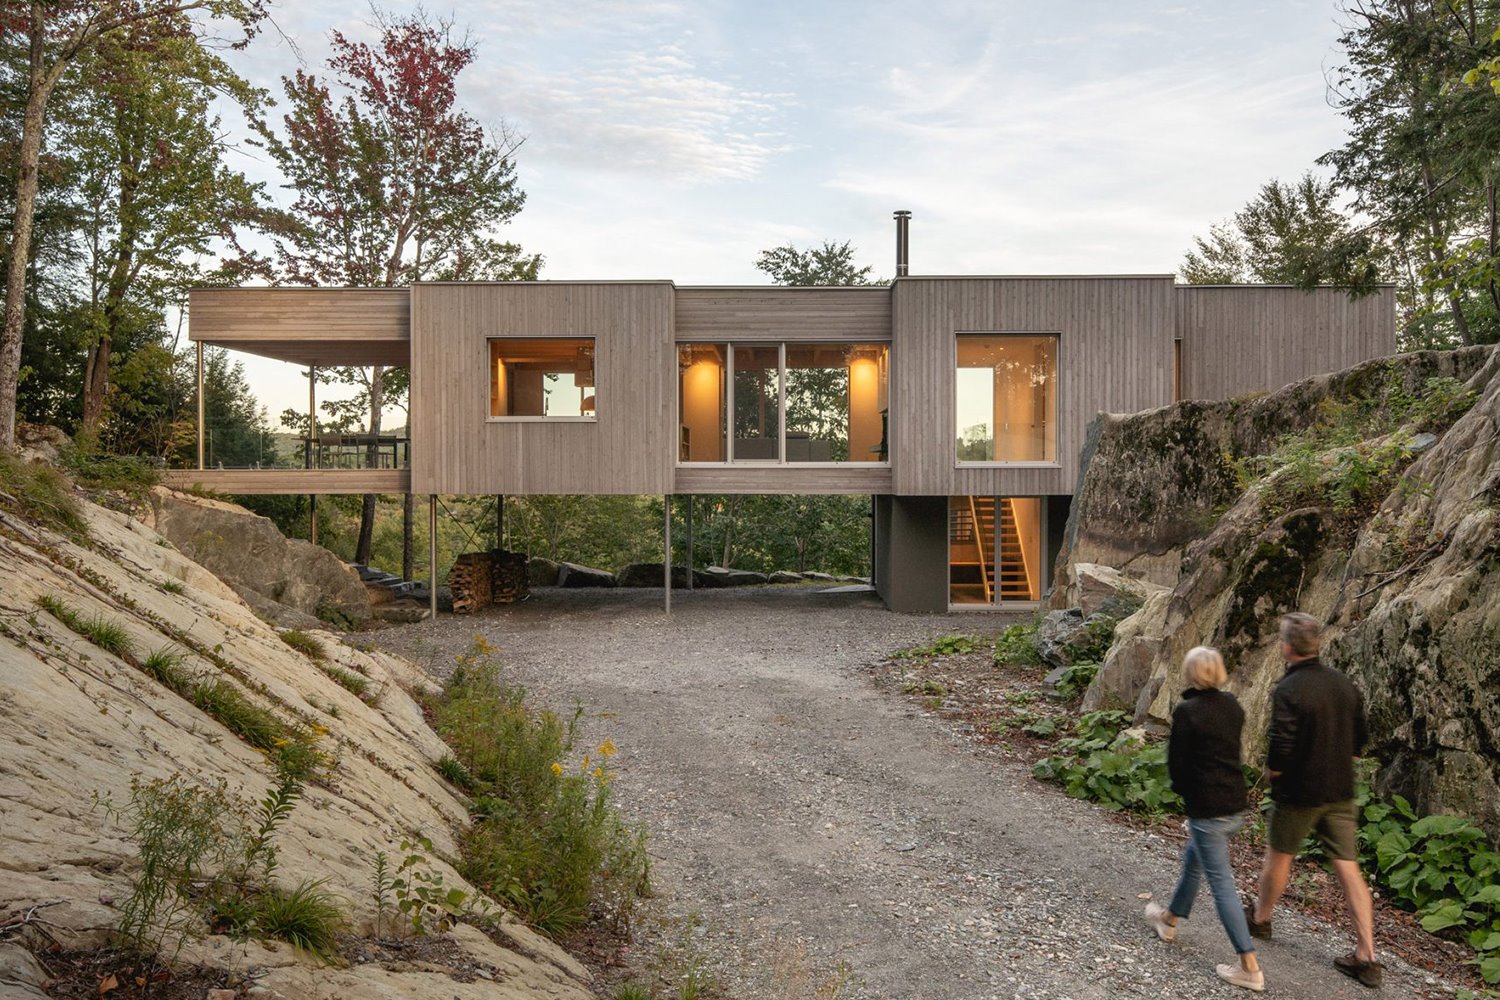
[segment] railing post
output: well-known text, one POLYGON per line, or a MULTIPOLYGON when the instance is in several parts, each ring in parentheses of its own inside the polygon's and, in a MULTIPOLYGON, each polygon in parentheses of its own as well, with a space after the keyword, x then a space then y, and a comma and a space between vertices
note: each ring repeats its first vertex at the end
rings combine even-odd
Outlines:
POLYGON ((205 426, 204 370, 203 343, 199 340, 196 344, 196 386, 197 408, 197 470, 204 470, 205 426))
POLYGON ((306 453, 306 468, 312 469, 318 464, 315 460, 317 444, 315 387, 316 383, 316 368, 310 365, 308 370, 309 386, 309 415, 308 438, 306 453))

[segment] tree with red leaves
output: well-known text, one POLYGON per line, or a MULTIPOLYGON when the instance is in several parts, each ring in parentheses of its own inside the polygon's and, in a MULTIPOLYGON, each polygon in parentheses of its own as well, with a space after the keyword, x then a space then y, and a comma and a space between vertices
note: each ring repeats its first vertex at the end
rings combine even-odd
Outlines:
POLYGON ((29 54, 29 74, 19 156, 12 228, 8 248, 3 327, 0 331, 0 447, 14 448, 17 380, 19 375, 22 333, 25 320, 26 286, 38 185, 38 168, 47 122, 47 105, 59 81, 80 56, 95 50, 102 41, 127 28, 142 32, 160 31, 163 37, 180 37, 181 31, 201 35, 209 22, 236 24, 244 33, 237 45, 245 44, 265 15, 265 0, 44 0, 27 3, 11 2, 0 5, 0 36, 24 38, 29 54))
MULTIPOLYGON (((399 286, 422 280, 527 280, 536 278, 542 260, 493 235, 520 211, 525 200, 516 180, 513 155, 519 143, 503 122, 490 131, 458 104, 456 78, 476 57, 475 45, 448 21, 433 20, 420 8, 411 16, 391 17, 376 10, 381 37, 373 46, 333 32, 327 82, 303 70, 281 81, 288 110, 277 128, 263 118, 252 121, 261 143, 282 171, 293 199, 287 207, 266 212, 266 228, 273 247, 271 255, 241 254, 240 269, 281 282, 310 285, 399 286)), ((404 370, 334 368, 322 378, 358 385, 372 435, 379 435, 383 407, 398 404, 407 384, 404 370)), ((366 495, 354 559, 367 562, 373 533, 375 497, 366 495)), ((410 576, 410 502, 407 496, 405 575, 410 576)), ((372 444, 367 461, 377 462, 377 450, 372 444)))

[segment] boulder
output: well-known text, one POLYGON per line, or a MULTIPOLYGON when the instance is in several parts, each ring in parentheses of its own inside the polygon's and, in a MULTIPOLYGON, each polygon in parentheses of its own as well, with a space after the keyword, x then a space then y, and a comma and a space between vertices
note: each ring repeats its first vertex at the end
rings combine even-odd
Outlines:
POLYGON ((1143 689, 1150 688, 1163 638, 1167 610, 1172 591, 1158 587, 1139 609, 1119 623, 1115 630, 1113 642, 1101 665, 1099 672, 1085 693, 1082 704, 1083 712, 1107 709, 1135 712, 1143 689))
POLYGON ((828 583, 836 582, 837 578, 832 575, 825 573, 813 571, 800 573, 801 578, 808 581, 828 583))
POLYGON ((1033 642, 1038 654, 1045 663, 1053 667, 1066 667, 1083 662, 1097 662, 1102 659, 1109 645, 1116 619, 1106 615, 1098 614, 1085 617, 1080 609, 1066 609, 1047 613, 1039 624, 1033 642))
POLYGON ((562 562, 559 566, 557 586, 568 588, 607 588, 617 586, 614 573, 569 562, 562 562))
POLYGON ((775 571, 768 578, 768 582, 772 584, 795 584, 803 582, 803 576, 799 573, 788 571, 775 571))
POLYGON ((762 573, 711 566, 702 571, 703 586, 716 588, 760 585, 768 583, 768 577, 762 573))
POLYGON ((552 560, 534 556, 529 558, 527 569, 529 585, 534 587, 549 586, 557 586, 562 564, 552 560))
POLYGON ((324 548, 302 540, 285 538, 273 522, 229 502, 158 488, 153 489, 143 520, 184 554, 231 585, 241 595, 255 594, 252 605, 264 614, 270 601, 315 618, 358 624, 371 616, 370 599, 357 571, 324 548))
MULTIPOLYGON (((616 586, 639 588, 662 587, 664 583, 665 568, 663 563, 631 563, 621 568, 615 575, 616 586)), ((673 566, 673 585, 677 587, 679 578, 685 583, 685 568, 673 566)))
POLYGON ((1170 588, 1150 581, 1129 576, 1111 567, 1092 563, 1080 563, 1073 567, 1068 585, 1060 595, 1066 602, 1063 607, 1079 608, 1085 617, 1099 612, 1121 620, 1132 615, 1144 605, 1149 596, 1156 593, 1168 592, 1170 588))

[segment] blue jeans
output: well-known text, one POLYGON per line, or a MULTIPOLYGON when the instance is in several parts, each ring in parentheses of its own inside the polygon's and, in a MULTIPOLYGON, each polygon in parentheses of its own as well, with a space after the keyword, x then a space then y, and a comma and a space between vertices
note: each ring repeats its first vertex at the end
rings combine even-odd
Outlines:
POLYGON ((1228 850, 1228 841, 1244 825, 1244 815, 1238 814, 1207 819, 1188 819, 1189 839, 1182 851, 1182 871, 1168 909, 1175 916, 1185 919, 1189 916, 1203 876, 1208 879, 1219 918, 1237 953, 1242 954, 1255 951, 1234 881, 1228 850))

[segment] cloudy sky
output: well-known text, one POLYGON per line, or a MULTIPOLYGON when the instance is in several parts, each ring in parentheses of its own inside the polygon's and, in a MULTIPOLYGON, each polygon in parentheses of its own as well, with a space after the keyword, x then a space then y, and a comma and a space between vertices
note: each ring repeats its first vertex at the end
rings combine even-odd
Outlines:
MULTIPOLYGON (((1202 0, 1174 3, 1116 0, 862 2, 643 0, 470 0, 453 8, 431 1, 428 10, 457 18, 478 44, 478 60, 460 79, 466 107, 487 124, 507 123, 526 137, 517 159, 527 206, 506 235, 547 258, 542 277, 564 279, 670 278, 680 283, 760 283, 753 261, 760 250, 780 244, 851 240, 880 277, 893 273, 892 209, 911 209, 913 273, 1165 273, 1176 269, 1193 236, 1235 211, 1270 177, 1293 179, 1342 138, 1341 120, 1327 102, 1324 73, 1338 62, 1339 15, 1335 0, 1202 0)), ((330 30, 374 38, 365 0, 284 0, 275 18, 296 49, 267 32, 236 62, 255 82, 271 88, 300 63, 319 70, 330 30)), ((306 403, 305 381, 289 366, 250 361, 252 384, 272 413, 306 403)), ((239 165, 254 178, 275 182, 265 163, 245 156, 239 165)))

